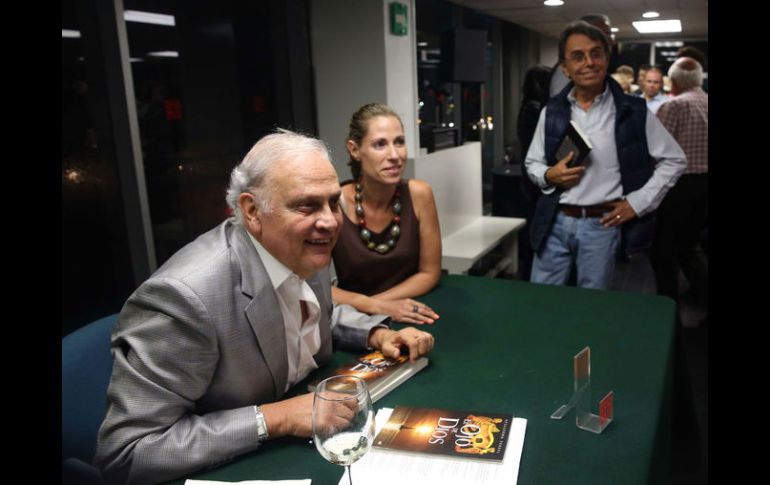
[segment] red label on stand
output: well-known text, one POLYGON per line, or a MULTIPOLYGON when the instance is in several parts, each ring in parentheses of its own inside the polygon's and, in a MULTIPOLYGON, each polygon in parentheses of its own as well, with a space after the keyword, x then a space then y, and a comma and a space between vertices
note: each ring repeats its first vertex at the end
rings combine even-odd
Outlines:
POLYGON ((612 420, 613 416, 613 405, 614 391, 610 391, 600 402, 599 406, 600 416, 600 425, 604 425, 608 420, 612 420))

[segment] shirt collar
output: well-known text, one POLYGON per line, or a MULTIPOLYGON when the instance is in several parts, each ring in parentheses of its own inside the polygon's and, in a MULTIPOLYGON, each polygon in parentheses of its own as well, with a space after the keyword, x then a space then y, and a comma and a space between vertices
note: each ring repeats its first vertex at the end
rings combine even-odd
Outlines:
POLYGON ((252 234, 248 231, 246 231, 255 247, 260 257, 273 286, 273 288, 277 290, 283 283, 293 275, 292 271, 279 261, 262 246, 260 242, 256 240, 252 234))
POLYGON ((697 94, 700 93, 707 94, 702 88, 701 86, 695 86, 679 93, 679 95, 681 95, 687 93, 693 93, 697 94))
MULTIPOLYGON (((610 92, 609 88, 609 84, 605 82, 605 88, 602 93, 601 93, 595 97, 593 103, 595 104, 599 104, 605 99, 609 96, 610 92)), ((571 105, 577 104, 577 100, 574 94, 575 92, 575 88, 574 86, 568 93, 567 97, 571 105)))

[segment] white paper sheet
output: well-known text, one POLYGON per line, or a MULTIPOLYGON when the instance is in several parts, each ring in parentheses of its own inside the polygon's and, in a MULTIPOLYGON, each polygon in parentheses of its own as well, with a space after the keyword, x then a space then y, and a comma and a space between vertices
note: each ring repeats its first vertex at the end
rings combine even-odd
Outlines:
MULTIPOLYGON (((516 485, 526 428, 527 420, 523 418, 514 418, 510 428, 509 439, 502 462, 495 463, 426 455, 373 448, 360 460, 352 465, 353 484, 379 485, 440 483, 444 485, 488 484, 493 485, 516 485)), ((376 436, 392 412, 393 408, 381 408, 376 415, 376 436)), ((338 485, 348 485, 347 474, 343 473, 338 485)))
POLYGON ((253 480, 234 482, 199 480, 189 479, 185 481, 185 485, 311 485, 311 479, 287 480, 279 480, 275 481, 267 480, 253 480))

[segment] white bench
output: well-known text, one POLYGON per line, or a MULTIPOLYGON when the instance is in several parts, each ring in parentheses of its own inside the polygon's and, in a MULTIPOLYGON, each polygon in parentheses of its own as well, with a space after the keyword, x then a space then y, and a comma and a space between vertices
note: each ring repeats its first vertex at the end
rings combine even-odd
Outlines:
POLYGON ((480 142, 467 142, 462 146, 438 151, 418 157, 414 161, 414 177, 426 181, 431 185, 436 202, 442 236, 442 268, 447 270, 450 274, 464 274, 481 258, 502 242, 504 247, 504 257, 488 275, 507 270, 515 273, 518 269, 518 255, 517 232, 526 224, 524 219, 516 218, 484 216, 482 203, 481 148, 480 142))

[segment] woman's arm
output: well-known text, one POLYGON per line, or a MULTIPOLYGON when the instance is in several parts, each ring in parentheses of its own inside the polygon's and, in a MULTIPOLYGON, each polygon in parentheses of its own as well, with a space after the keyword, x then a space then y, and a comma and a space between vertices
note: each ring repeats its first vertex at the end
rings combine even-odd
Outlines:
POLYGON ((363 294, 342 289, 336 286, 332 286, 332 300, 338 304, 347 304, 352 306, 362 312, 370 314, 377 314, 375 313, 387 314, 394 318, 389 312, 385 311, 380 301, 372 297, 363 294))

